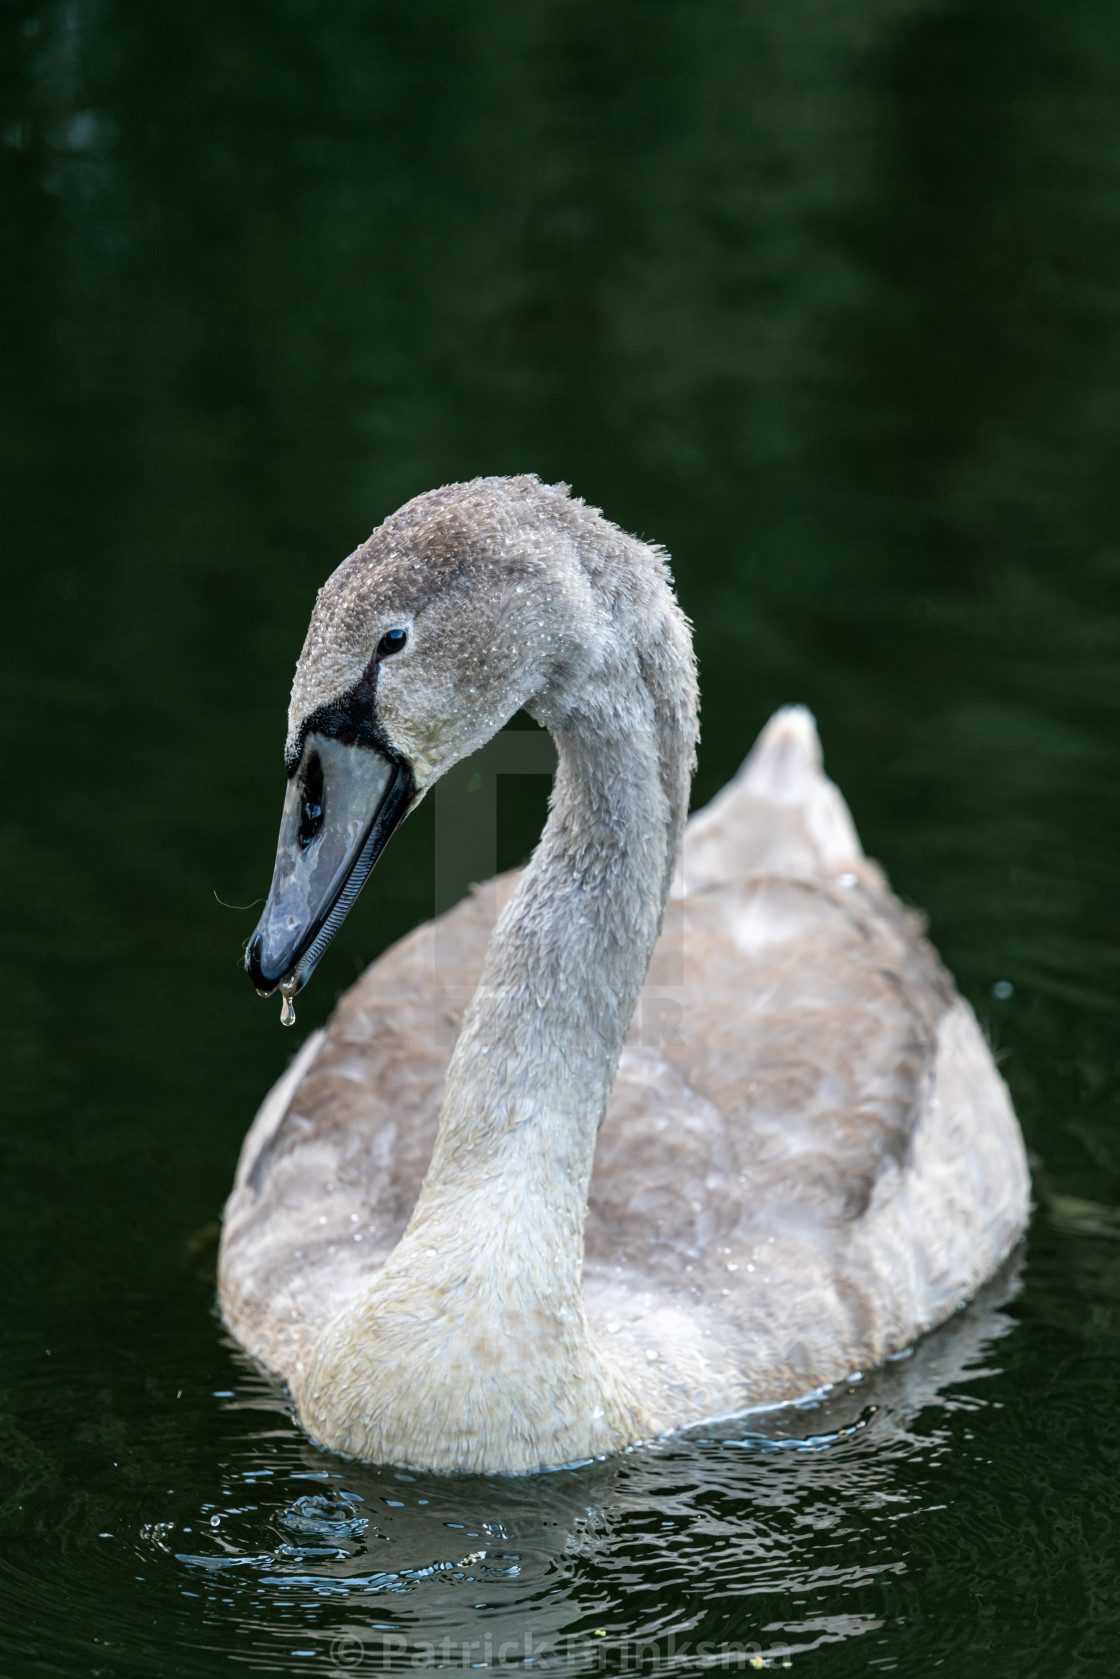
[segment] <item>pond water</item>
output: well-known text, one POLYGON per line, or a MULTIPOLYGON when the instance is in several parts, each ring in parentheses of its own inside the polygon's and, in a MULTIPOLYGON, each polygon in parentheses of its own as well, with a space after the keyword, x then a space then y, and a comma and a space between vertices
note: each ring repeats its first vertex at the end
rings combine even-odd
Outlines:
MULTIPOLYGON (((741 1671, 741 1661, 802 1674, 1112 1675, 1120 1639, 1120 1174, 1117 907, 1120 787, 1120 11, 1086 0, 750 0, 333 0, 198 0, 177 8, 122 0, 12 1, 0 22, 0 465, 6 761, 2 1007, 4 1335, 0 1356, 0 1673, 111 1676, 515 1666, 573 1671, 741 1671), (698 641, 705 709, 697 803, 723 784, 776 704, 807 701, 866 843, 931 930, 999 1050, 1033 1156, 1036 1207, 1025 1250, 983 1297, 908 1358, 812 1406, 532 1480, 439 1480, 347 1465, 310 1446, 213 1316, 214 1231, 244 1131, 263 1093, 363 964, 433 909, 431 805, 395 841, 286 1033, 238 969, 276 843, 286 691, 316 586, 385 513, 422 488, 485 471, 565 478, 621 524, 667 544, 698 641)), ((543 780, 502 784, 498 862, 524 857, 543 814, 543 780)))

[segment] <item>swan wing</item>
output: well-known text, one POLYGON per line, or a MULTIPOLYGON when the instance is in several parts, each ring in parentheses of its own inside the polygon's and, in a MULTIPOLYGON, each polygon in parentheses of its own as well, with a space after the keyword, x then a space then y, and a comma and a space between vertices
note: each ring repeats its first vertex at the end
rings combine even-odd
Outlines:
POLYGON ((649 1360, 660 1374, 663 1410, 693 1416, 791 1397, 886 1358, 948 1315, 998 1267, 1026 1224, 1029 1187, 1024 1151, 1009 1099, 977 1021, 924 936, 921 919, 901 905, 863 852, 842 796, 824 775, 815 724, 802 707, 773 717, 737 776, 689 824, 675 888, 599 1141, 587 1227, 586 1294, 591 1318, 635 1371, 649 1360))

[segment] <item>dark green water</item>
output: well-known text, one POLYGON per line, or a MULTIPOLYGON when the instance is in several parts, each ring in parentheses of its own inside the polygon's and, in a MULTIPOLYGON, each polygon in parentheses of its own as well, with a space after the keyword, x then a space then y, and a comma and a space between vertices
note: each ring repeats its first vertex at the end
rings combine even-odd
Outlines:
MULTIPOLYGON (((1120 10, 1092 0, 844 0, 363 0, 192 0, 191 5, 7 3, 0 52, 0 538, 3 554, 3 1344, 0 1353, 0 1674, 344 1673, 486 1661, 611 1671, 654 1660, 698 1671, 697 1644, 738 1645, 798 1674, 1112 1675, 1120 1642, 1120 1161, 1116 911, 1120 749, 1120 10), (518 1483, 429 1481, 345 1466, 311 1448, 224 1339, 212 1312, 212 1237, 244 1129, 267 1086, 362 964, 433 908, 431 804, 395 842, 286 1034, 237 969, 242 939, 267 882, 282 791, 280 749, 289 678, 317 583, 382 516, 419 489, 475 473, 528 470, 568 481, 625 526, 666 542, 698 637, 705 705, 698 802, 730 774, 773 706, 810 703, 866 844, 915 903, 997 1043, 1036 1163, 1036 1211, 1020 1272, 903 1364, 759 1437, 679 1441, 593 1468, 518 1483)), ((502 807, 502 863, 525 855, 542 810, 538 784, 522 784, 502 807)))

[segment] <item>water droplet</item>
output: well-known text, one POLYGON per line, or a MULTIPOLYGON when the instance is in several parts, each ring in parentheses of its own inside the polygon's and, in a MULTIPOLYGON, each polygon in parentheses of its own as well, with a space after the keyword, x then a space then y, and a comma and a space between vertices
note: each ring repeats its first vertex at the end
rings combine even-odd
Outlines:
POLYGON ((295 1024, 296 1017, 294 1008, 291 997, 285 996, 283 999, 280 1019, 283 1026, 289 1027, 295 1024))

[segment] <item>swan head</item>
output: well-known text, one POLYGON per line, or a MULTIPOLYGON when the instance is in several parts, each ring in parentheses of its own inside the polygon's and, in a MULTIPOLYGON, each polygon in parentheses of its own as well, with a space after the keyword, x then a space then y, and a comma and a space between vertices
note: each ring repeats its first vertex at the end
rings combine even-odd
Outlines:
POLYGON ((246 969, 259 992, 294 996, 310 976, 396 827, 442 774, 493 736, 521 706, 529 706, 543 723, 561 721, 588 672, 602 658, 608 630, 582 555, 589 524, 621 536, 594 510, 534 478, 476 480, 420 495, 393 515, 335 571, 318 595, 293 683, 285 757, 288 780, 271 891, 246 954, 246 969))

